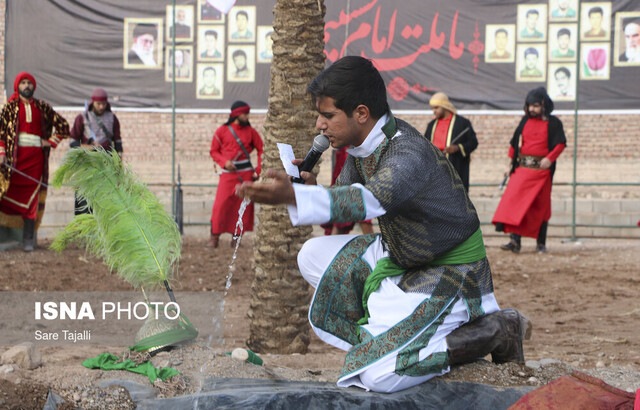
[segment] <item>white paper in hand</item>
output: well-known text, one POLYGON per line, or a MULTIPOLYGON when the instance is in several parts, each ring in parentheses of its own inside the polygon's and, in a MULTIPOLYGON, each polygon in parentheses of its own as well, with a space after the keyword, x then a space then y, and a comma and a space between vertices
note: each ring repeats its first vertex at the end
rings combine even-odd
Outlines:
POLYGON ((295 157, 291 145, 282 143, 277 143, 277 145, 282 163, 287 174, 293 177, 300 177, 298 167, 291 162, 295 157))

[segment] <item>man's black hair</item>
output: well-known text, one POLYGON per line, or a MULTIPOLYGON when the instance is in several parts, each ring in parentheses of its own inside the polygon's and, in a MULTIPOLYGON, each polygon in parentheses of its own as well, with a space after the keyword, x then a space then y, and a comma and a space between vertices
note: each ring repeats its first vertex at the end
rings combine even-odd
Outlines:
POLYGON ((598 6, 599 7, 593 7, 589 10, 588 14, 589 18, 592 14, 599 13, 600 15, 604 15, 603 9, 602 8, 598 6))
POLYGON ((340 59, 317 75, 308 87, 307 92, 311 95, 314 105, 320 97, 328 97, 333 98, 335 107, 345 112, 348 117, 352 116, 354 110, 360 105, 368 106, 372 118, 379 119, 389 111, 385 84, 379 72, 370 60, 357 56, 347 56, 340 59))
POLYGON ((543 108, 544 108, 543 115, 550 115, 554 108, 554 104, 544 87, 539 87, 529 91, 526 97, 524 109, 528 116, 528 106, 538 103, 542 104, 543 108))
POLYGON ((555 75, 561 72, 564 73, 569 79, 571 76, 570 70, 565 67, 559 67, 559 68, 555 70, 554 75, 555 78, 555 75))
POLYGON ((245 57, 247 56, 245 51, 240 49, 238 49, 234 51, 232 55, 232 58, 234 58, 241 55, 245 57))
POLYGON ((571 34, 571 33, 569 29, 565 28, 561 28, 557 33, 557 38, 558 38, 563 35, 568 35, 570 38, 571 34))
POLYGON ((525 59, 529 54, 532 54, 536 56, 537 58, 539 55, 539 54, 536 48, 532 47, 530 47, 525 50, 524 55, 525 59))

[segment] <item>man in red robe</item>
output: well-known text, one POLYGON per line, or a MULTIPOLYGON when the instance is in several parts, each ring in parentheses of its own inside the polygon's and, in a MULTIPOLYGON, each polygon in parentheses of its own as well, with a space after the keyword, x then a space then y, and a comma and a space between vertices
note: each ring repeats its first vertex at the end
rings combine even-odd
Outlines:
MULTIPOLYGON (((217 248, 219 243, 220 233, 229 233, 234 234, 238 218, 238 212, 243 199, 235 195, 235 186, 243 181, 257 180, 260 174, 263 150, 263 143, 259 134, 249 123, 250 106, 242 101, 235 101, 231 107, 231 111, 228 121, 217 129, 214 134, 210 150, 210 154, 214 161, 222 168, 212 211, 211 224, 211 234, 209 246, 217 248), (255 148, 257 152, 257 166, 254 168, 250 161, 249 155, 255 148)), ((242 218, 243 232, 252 231, 254 222, 254 206, 252 201, 245 210, 242 218)), ((235 237, 231 242, 231 246, 235 246, 235 237)))
POLYGON ((36 88, 36 81, 31 74, 22 71, 14 80, 14 92, 0 114, 0 226, 23 229, 23 249, 28 252, 33 251, 35 244, 35 232, 43 216, 46 197, 46 185, 48 181, 48 160, 51 147, 56 148, 63 138, 69 138, 69 127, 67 121, 53 110, 46 102, 33 98, 33 94, 36 88), (8 167, 13 167, 17 172, 8 167))
POLYGON ((546 238, 548 222, 551 216, 551 189, 556 160, 565 148, 566 140, 562 123, 557 117, 551 115, 554 105, 543 86, 529 92, 526 98, 524 107, 525 113, 510 142, 509 156, 511 159, 510 180, 495 213, 492 221, 496 226, 496 230, 510 233, 510 242, 500 248, 518 253, 521 247, 521 235, 537 239, 537 252, 546 253, 546 238))
POLYGON ((471 153, 478 147, 478 141, 474 130, 470 121, 466 118, 457 114, 457 110, 445 93, 439 92, 433 95, 429 103, 433 110, 435 118, 428 124, 424 135, 428 139, 439 149, 443 152, 456 170, 462 181, 464 188, 468 193, 469 187, 469 172, 471 157, 471 153))

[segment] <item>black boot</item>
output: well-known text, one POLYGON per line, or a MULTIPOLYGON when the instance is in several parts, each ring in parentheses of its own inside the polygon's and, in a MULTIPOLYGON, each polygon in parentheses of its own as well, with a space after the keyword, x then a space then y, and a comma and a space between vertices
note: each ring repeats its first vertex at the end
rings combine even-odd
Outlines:
POLYGON ((23 250, 26 252, 33 252, 35 245, 35 220, 29 219, 24 219, 23 232, 23 250))
POLYGON ((542 253, 547 253, 546 245, 546 241, 548 222, 547 223, 546 221, 542 223, 540 228, 539 233, 537 240, 537 249, 536 247, 537 252, 542 253))
POLYGON ((482 317, 464 325, 450 333, 446 338, 449 356, 449 365, 455 365, 470 362, 483 357, 491 353, 493 362, 498 364, 513 361, 524 362, 522 341, 530 339, 531 335, 532 324, 526 317, 516 310, 512 309, 506 309, 482 317))
POLYGON ((509 250, 515 253, 519 253, 521 248, 521 236, 516 234, 511 233, 513 234, 510 234, 510 242, 506 244, 501 246, 501 249, 505 250, 509 250))

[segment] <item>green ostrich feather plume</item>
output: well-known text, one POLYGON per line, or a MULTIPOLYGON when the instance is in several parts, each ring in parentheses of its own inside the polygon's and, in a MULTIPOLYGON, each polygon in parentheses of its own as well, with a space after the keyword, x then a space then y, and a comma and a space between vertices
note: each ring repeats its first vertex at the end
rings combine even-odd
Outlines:
POLYGON ((86 200, 93 213, 76 216, 55 239, 50 248, 60 252, 73 242, 84 244, 88 252, 103 259, 109 268, 136 288, 141 287, 154 289, 171 280, 180 258, 181 246, 181 237, 176 223, 154 195, 121 160, 117 154, 111 154, 101 149, 94 151, 82 149, 73 149, 66 154, 60 167, 55 173, 52 183, 54 187, 68 186, 76 190, 79 196, 86 200))

